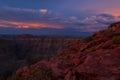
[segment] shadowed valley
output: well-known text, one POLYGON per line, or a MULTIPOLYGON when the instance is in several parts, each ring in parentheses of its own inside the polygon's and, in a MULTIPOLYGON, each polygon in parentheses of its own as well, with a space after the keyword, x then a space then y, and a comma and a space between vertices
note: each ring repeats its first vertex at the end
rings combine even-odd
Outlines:
POLYGON ((24 66, 30 65, 45 58, 49 58, 54 56, 61 52, 62 52, 62 50, 68 46, 72 42, 79 40, 79 38, 62 37, 44 37, 34 36, 26 34, 22 35, 18 35, 14 36, 6 35, 1 35, 0 40, 0 75, 2 75, 6 76, 10 75, 17 69, 24 66))

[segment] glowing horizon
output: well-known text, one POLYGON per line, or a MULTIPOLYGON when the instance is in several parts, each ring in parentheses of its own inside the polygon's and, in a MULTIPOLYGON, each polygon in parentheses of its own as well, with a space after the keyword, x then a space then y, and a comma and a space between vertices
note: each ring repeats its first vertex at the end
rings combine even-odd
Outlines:
POLYGON ((0 23, 1 25, 0 26, 4 26, 5 28, 5 24, 10 25, 14 25, 15 27, 13 28, 51 28, 62 29, 62 26, 61 25, 51 24, 40 23, 36 23, 24 22, 18 22, 8 21, 4 21, 6 20, 2 21, 0 19, 0 23))

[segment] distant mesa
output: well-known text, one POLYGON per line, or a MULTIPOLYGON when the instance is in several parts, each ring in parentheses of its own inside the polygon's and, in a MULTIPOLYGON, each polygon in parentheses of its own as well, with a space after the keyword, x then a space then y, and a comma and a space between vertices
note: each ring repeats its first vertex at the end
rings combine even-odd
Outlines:
POLYGON ((35 37, 33 35, 29 34, 20 34, 22 35, 17 35, 17 37, 24 38, 30 38, 35 37))

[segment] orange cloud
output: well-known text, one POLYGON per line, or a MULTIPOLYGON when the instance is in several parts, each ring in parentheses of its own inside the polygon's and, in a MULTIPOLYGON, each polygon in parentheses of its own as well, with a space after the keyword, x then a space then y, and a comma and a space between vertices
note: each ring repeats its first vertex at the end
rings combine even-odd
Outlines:
POLYGON ((111 10, 107 12, 110 13, 117 18, 118 17, 120 16, 120 11, 118 10, 111 10))
POLYGON ((14 25, 16 29, 17 28, 55 28, 59 29, 64 28, 62 26, 57 24, 53 24, 41 23, 36 23, 22 22, 10 21, 6 21, 0 20, 0 25, 7 25, 5 24, 10 25, 14 25))
POLYGON ((112 14, 115 16, 116 17, 120 16, 120 12, 116 12, 112 14))
POLYGON ((40 13, 45 14, 49 11, 46 9, 40 9, 40 13))

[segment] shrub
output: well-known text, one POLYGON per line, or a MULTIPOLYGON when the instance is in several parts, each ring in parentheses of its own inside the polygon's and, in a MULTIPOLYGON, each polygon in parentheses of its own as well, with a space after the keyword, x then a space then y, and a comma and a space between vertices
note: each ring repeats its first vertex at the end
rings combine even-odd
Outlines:
POLYGON ((10 77, 6 80, 49 80, 47 79, 52 80, 56 80, 53 74, 52 75, 52 70, 49 68, 41 65, 41 66, 34 68, 35 69, 30 69, 29 75, 28 73, 26 76, 14 74, 13 73, 12 77, 10 77))
POLYGON ((57 59, 63 60, 67 58, 67 56, 65 55, 61 55, 57 57, 59 58, 57 59))
POLYGON ((112 28, 110 27, 108 27, 107 31, 111 32, 112 30, 112 28))
POLYGON ((113 36, 112 39, 115 44, 120 44, 120 36, 113 36))
POLYGON ((84 37, 83 42, 87 43, 93 40, 93 37, 91 36, 89 36, 85 38, 84 37))
POLYGON ((15 74, 13 74, 12 77, 8 77, 6 80, 27 80, 15 74))
POLYGON ((108 49, 110 47, 108 46, 103 46, 102 49, 108 49))
POLYGON ((55 78, 52 73, 52 70, 50 68, 43 66, 39 66, 39 68, 35 70, 32 70, 30 74, 29 75, 29 80, 32 78, 34 80, 47 80, 47 79, 51 80, 55 80, 55 78))
POLYGON ((91 48, 90 49, 91 52, 93 52, 97 50, 93 47, 91 48))

